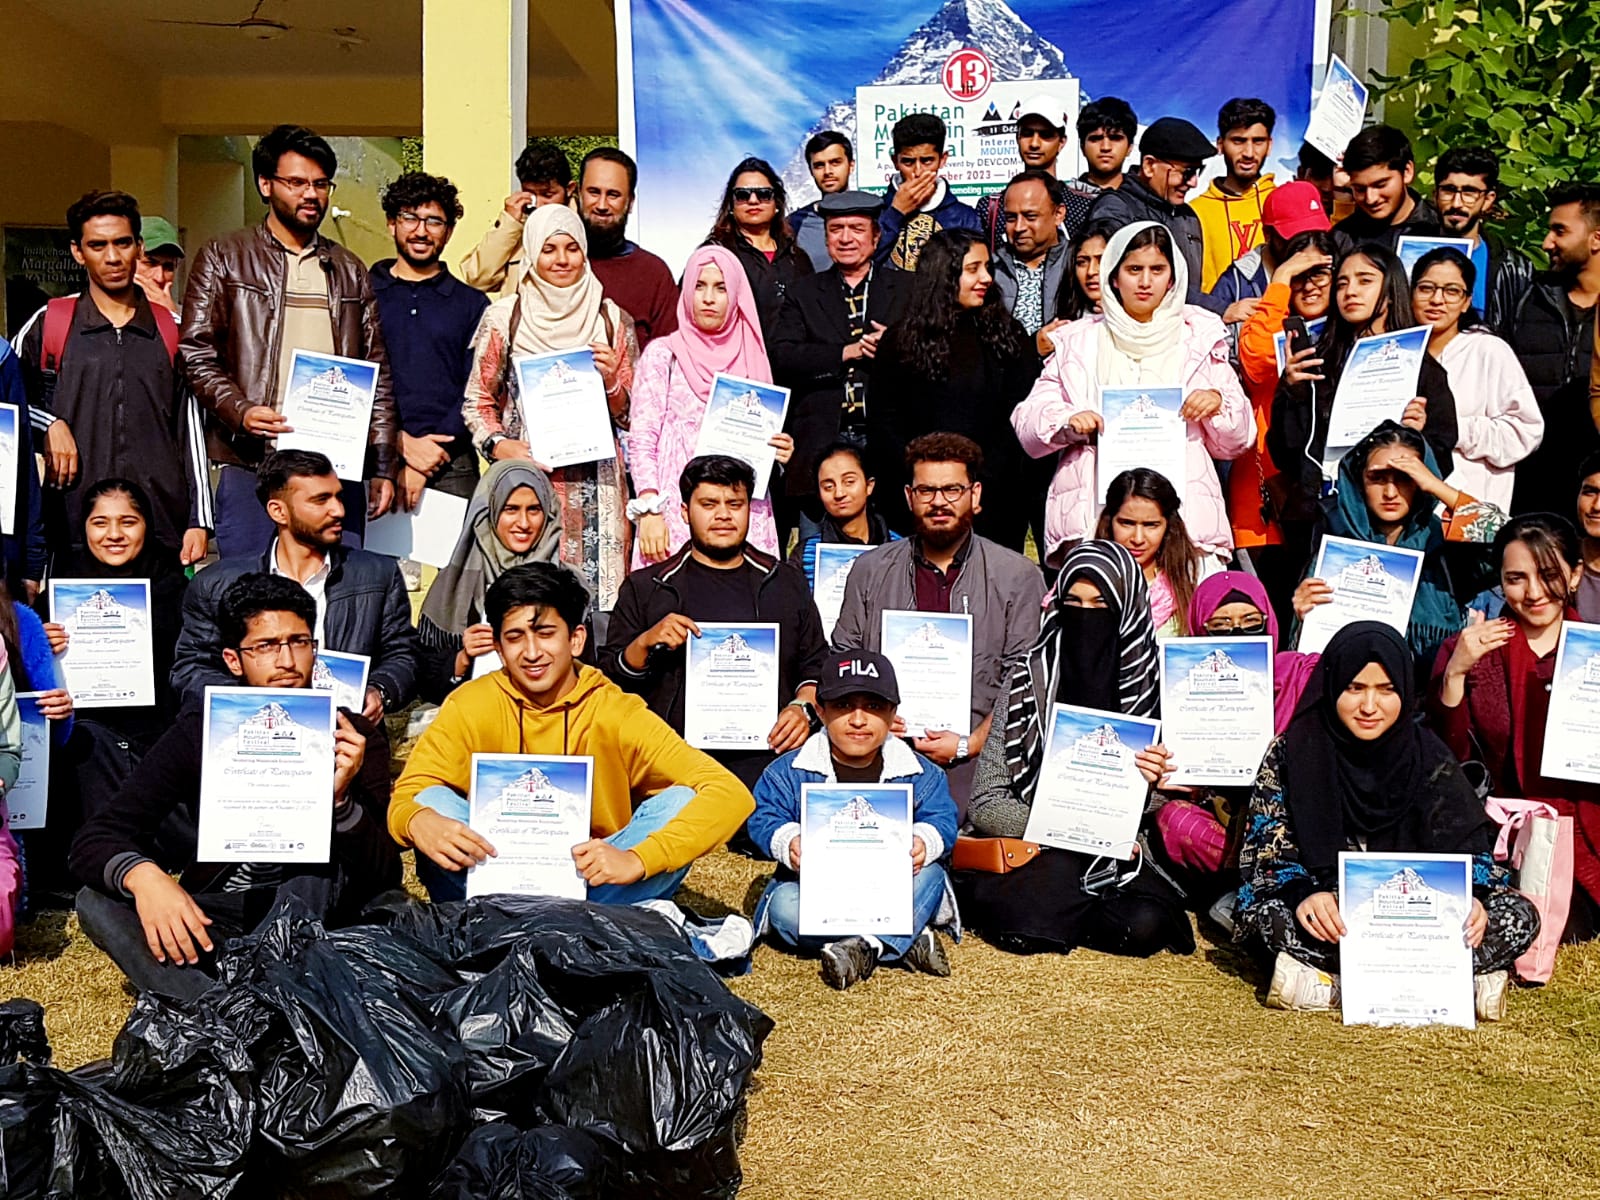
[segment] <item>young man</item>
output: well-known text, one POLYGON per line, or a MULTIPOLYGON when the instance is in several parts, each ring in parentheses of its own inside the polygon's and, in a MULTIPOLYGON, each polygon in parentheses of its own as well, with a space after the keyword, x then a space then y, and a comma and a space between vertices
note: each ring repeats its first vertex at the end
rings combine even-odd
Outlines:
POLYGON ((591 755, 594 761, 591 839, 572 848, 574 863, 588 882, 591 903, 627 903, 673 896, 695 859, 728 841, 754 808, 749 792, 710 757, 687 746, 639 697, 626 693, 596 669, 577 662, 586 644, 587 591, 574 573, 561 565, 534 563, 508 569, 489 589, 484 608, 504 667, 454 690, 411 754, 389 807, 389 831, 397 842, 415 849, 419 877, 435 902, 464 897, 467 869, 495 853, 495 847, 466 824, 473 753, 591 755))
POLYGON ((1038 633, 1044 581, 1037 564, 972 532, 973 518, 982 501, 982 451, 970 438, 935 432, 914 439, 904 451, 911 482, 904 490, 914 523, 914 536, 878 547, 855 559, 832 642, 836 650, 881 650, 881 618, 885 609, 969 613, 972 617, 971 721, 969 730, 906 730, 914 749, 949 772, 951 791, 964 818, 976 759, 990 731, 993 707, 1011 665, 1029 649, 1038 633))
POLYGON ((34 449, 35 441, 23 370, 15 346, 0 337, 0 402, 15 405, 18 412, 14 494, 16 498, 12 534, 0 537, 0 569, 5 570, 5 578, 21 581, 24 596, 13 598, 31 604, 37 595, 48 568, 49 552, 44 523, 39 474, 35 464, 34 449))
POLYGON ((1591 453, 1580 466, 1578 471, 1579 483, 1576 509, 1577 526, 1581 536, 1581 550, 1584 568, 1573 601, 1580 620, 1590 623, 1600 622, 1600 453, 1591 453))
MULTIPOLYGON (((1077 234, 1100 189, 1093 185, 1059 178, 1058 159, 1067 142, 1065 107, 1051 96, 1041 93, 1022 103, 1017 114, 1016 138, 1023 172, 1040 172, 1048 178, 1063 210, 1058 222, 1061 242, 1070 242, 1077 234)), ((977 208, 991 256, 997 254, 1006 234, 1006 188, 980 198, 977 208)))
POLYGON ((680 491, 691 540, 677 554, 630 574, 621 586, 600 660, 605 671, 624 689, 643 696, 651 710, 682 735, 686 703, 686 642, 701 635, 699 622, 769 622, 778 624, 778 709, 764 751, 715 751, 712 755, 749 787, 776 755, 799 747, 809 734, 814 713, 815 685, 828 649, 819 614, 802 571, 748 546, 749 506, 755 475, 747 463, 727 456, 709 455, 692 459, 681 474, 680 491))
MULTIPOLYGON (((810 172, 822 198, 842 193, 848 189, 853 163, 853 148, 848 137, 836 130, 827 130, 812 136, 806 143, 805 156, 810 172)), ((824 225, 818 210, 819 201, 802 206, 789 214, 789 223, 797 244, 810 258, 816 272, 826 271, 830 264, 824 225)))
POLYGON ((1255 310, 1259 298, 1264 294, 1274 272, 1286 257, 1288 243, 1300 233, 1315 230, 1329 231, 1330 224, 1318 189, 1311 183, 1295 180, 1274 188, 1262 206, 1262 226, 1265 232, 1262 244, 1243 255, 1223 272, 1210 292, 1210 300, 1227 306, 1222 311, 1223 320, 1230 325, 1246 321, 1255 310))
POLYGON ((1356 210, 1334 227, 1355 244, 1377 243, 1393 250, 1401 236, 1441 236, 1442 229, 1437 211, 1411 187, 1416 171, 1411 143, 1402 132, 1385 124, 1364 129, 1349 142, 1340 167, 1347 175, 1356 210))
POLYGON ((1453 147, 1440 155, 1434 170, 1434 201, 1445 236, 1468 239, 1472 244, 1471 259, 1476 270, 1472 304, 1485 323, 1497 332, 1503 332, 1522 297, 1533 284, 1533 267, 1530 259, 1485 228, 1498 200, 1499 158, 1485 147, 1453 147))
POLYGON ((1566 183, 1551 190, 1549 230, 1542 247, 1549 256, 1552 269, 1538 274, 1512 313, 1507 338, 1523 366, 1545 421, 1545 438, 1537 450, 1517 466, 1512 513, 1568 510, 1571 485, 1578 464, 1600 444, 1591 402, 1590 378, 1596 332, 1596 305, 1600 300, 1600 184, 1566 183))
POLYGON ((228 683, 225 637, 219 623, 222 596, 234 579, 255 572, 287 577, 303 586, 315 600, 314 633, 323 649, 367 656, 370 661, 364 715, 373 723, 405 706, 414 695, 420 654, 404 582, 394 558, 345 547, 341 541, 344 508, 340 484, 327 457, 311 451, 276 451, 263 462, 257 474, 258 499, 276 535, 250 553, 227 558, 195 575, 183 600, 183 627, 175 648, 171 685, 185 702, 196 701, 206 685, 228 683))
POLYGON ((461 260, 462 279, 470 286, 486 293, 505 293, 513 288, 520 260, 522 232, 527 213, 544 204, 568 204, 573 188, 572 169, 564 151, 552 142, 536 139, 528 143, 513 166, 519 188, 505 198, 503 210, 476 247, 461 260))
MULTIPOLYGON (((136 990, 191 1000, 212 987, 212 956, 225 940, 251 932, 283 895, 293 895, 318 916, 331 922, 355 916, 376 894, 401 884, 399 855, 385 828, 389 786, 387 758, 368 750, 374 727, 358 714, 339 711, 334 748, 334 780, 327 817, 333 827, 331 861, 326 864, 221 864, 164 862, 159 833, 165 821, 191 822, 200 805, 204 709, 191 701, 140 762, 118 796, 82 825, 73 840, 69 865, 83 885, 76 902, 83 931, 120 967, 136 990), (168 874, 168 867, 182 867, 181 882, 168 874)), ((312 598, 292 580, 256 573, 235 578, 222 595, 218 619, 228 685, 250 687, 309 688, 317 651, 312 598)))
POLYGON ((178 325, 169 310, 151 302, 136 280, 142 224, 136 199, 123 192, 89 192, 68 208, 67 217, 73 257, 85 270, 88 285, 77 298, 51 301, 26 325, 18 342, 35 430, 43 434, 45 466, 45 519, 52 543, 82 546, 85 537, 80 490, 108 477, 125 477, 143 486, 153 505, 149 534, 188 564, 204 559, 213 518, 199 407, 184 385, 175 359, 178 325))
POLYGON ((665 261, 626 238, 626 226, 637 196, 637 164, 628 154, 612 147, 599 147, 587 153, 580 167, 576 203, 586 231, 590 266, 607 296, 634 318, 636 335, 641 350, 652 340, 676 331, 679 287, 665 261))
POLYGON ((1124 165, 1132 149, 1138 126, 1136 114, 1129 104, 1120 98, 1107 96, 1091 102, 1080 109, 1075 127, 1087 169, 1080 178, 1082 182, 1100 190, 1114 190, 1120 188, 1125 178, 1124 165))
POLYGON ((1225 175, 1213 180, 1207 190, 1190 202, 1201 223, 1204 246, 1202 288, 1211 292, 1222 273, 1238 259, 1262 244, 1264 207, 1275 186, 1272 173, 1262 170, 1270 158, 1276 115, 1274 109, 1261 99, 1233 98, 1219 110, 1217 147, 1225 162, 1225 175))
POLYGON ((755 810, 748 823, 749 837, 758 850, 779 864, 758 905, 754 919, 758 933, 770 932, 778 942, 792 949, 820 950, 822 978, 831 986, 842 990, 871 976, 880 962, 892 962, 936 976, 950 975, 949 960, 932 926, 943 912, 954 915, 942 862, 956 840, 957 814, 944 772, 890 735, 900 698, 893 664, 881 654, 862 651, 829 659, 817 692, 823 728, 798 749, 779 758, 763 773, 755 788, 755 810), (832 942, 799 934, 799 917, 803 842, 800 822, 802 791, 805 784, 852 784, 903 783, 912 785, 913 935, 850 936, 832 942))
POLYGON ((1007 307, 1029 335, 1035 337, 1041 357, 1051 352, 1047 334, 1062 323, 1056 320, 1056 304, 1063 277, 1071 266, 1067 259, 1068 246, 1062 236, 1067 210, 1058 181, 1040 169, 1029 168, 1013 178, 1003 193, 1003 220, 1007 238, 995 252, 991 265, 994 281, 1007 307))
POLYGON ((358 541, 365 520, 389 511, 401 460, 392 379, 368 272, 354 253, 318 234, 335 186, 336 156, 326 141, 308 129, 284 124, 258 141, 252 156, 258 193, 268 210, 263 223, 210 241, 196 256, 186 291, 181 351, 188 380, 211 419, 207 437, 211 460, 219 464, 216 510, 219 551, 225 555, 256 552, 272 531, 256 500, 254 469, 273 448, 273 439, 292 430, 280 412, 296 348, 377 362, 378 373, 362 482, 347 481, 345 500, 352 537, 358 541))
POLYGON ((955 197, 942 173, 948 160, 945 123, 936 115, 916 112, 898 120, 892 130, 893 161, 899 173, 886 193, 880 220, 880 240, 876 259, 879 265, 914 272, 923 246, 933 234, 943 229, 958 228, 981 232, 982 228, 978 212, 955 197))
POLYGON ((397 257, 374 264, 371 273, 386 347, 394 370, 394 394, 401 430, 402 469, 397 501, 405 510, 415 508, 425 486, 469 499, 477 483, 477 455, 462 419, 462 400, 472 360, 471 344, 489 298, 455 279, 441 258, 463 210, 455 186, 443 178, 415 172, 404 174, 383 191, 382 202, 397 257))
POLYGON ((151 303, 164 308, 177 319, 181 314, 181 307, 172 293, 178 269, 185 256, 176 228, 162 217, 148 216, 142 219, 142 233, 143 244, 136 270, 136 280, 151 303))
POLYGON ((1162 117, 1149 126, 1140 141, 1141 159, 1137 173, 1128 175, 1118 189, 1102 191, 1090 211, 1088 220, 1106 220, 1117 226, 1148 220, 1163 224, 1172 236, 1176 251, 1184 256, 1188 270, 1188 303, 1205 304, 1202 276, 1203 234, 1198 215, 1184 200, 1207 161, 1217 150, 1193 124, 1180 118, 1162 117))

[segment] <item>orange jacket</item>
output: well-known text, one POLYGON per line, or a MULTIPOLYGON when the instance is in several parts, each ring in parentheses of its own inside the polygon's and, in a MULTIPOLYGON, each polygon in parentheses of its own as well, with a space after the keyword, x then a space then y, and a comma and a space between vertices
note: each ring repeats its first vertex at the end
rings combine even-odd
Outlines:
POLYGON ((1282 543, 1282 534, 1276 522, 1269 522, 1263 515, 1262 483, 1277 473, 1266 448, 1266 438, 1279 377, 1274 339, 1289 312, 1290 292, 1287 284, 1270 283, 1252 315, 1238 327, 1238 356, 1247 393, 1254 413, 1256 434, 1254 445, 1233 463, 1228 483, 1228 510, 1236 547, 1249 548, 1282 543))

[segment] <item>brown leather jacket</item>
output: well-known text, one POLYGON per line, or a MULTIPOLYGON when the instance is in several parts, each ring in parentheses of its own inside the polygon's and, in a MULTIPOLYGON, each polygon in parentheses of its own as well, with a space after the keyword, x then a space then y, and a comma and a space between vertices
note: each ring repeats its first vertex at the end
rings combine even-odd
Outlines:
MULTIPOLYGON (((194 257, 185 294, 180 352, 186 376, 207 415, 207 448, 212 461, 254 467, 266 454, 267 440, 242 430, 243 415, 255 405, 280 406, 277 372, 285 267, 282 251, 264 223, 207 242, 194 257)), ((318 254, 327 276, 335 354, 378 362, 380 368, 369 430, 367 477, 395 478, 400 464, 399 428, 385 346, 380 332, 378 308, 365 265, 346 248, 319 237, 318 254)))

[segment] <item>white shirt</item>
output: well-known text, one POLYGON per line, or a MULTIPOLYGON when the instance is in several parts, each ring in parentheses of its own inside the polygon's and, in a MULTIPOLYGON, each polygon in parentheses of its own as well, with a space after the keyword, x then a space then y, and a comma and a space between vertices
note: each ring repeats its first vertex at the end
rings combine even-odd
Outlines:
POLYGON ((1456 409, 1458 429, 1454 466, 1447 483, 1475 498, 1509 512, 1516 465, 1537 449, 1544 435, 1544 420, 1522 367, 1510 345, 1482 328, 1463 331, 1445 346, 1438 360, 1446 370, 1456 409))
MULTIPOLYGON (((298 581, 313 599, 316 609, 316 622, 313 632, 320 648, 323 642, 326 611, 326 587, 330 572, 329 556, 324 555, 321 567, 306 580, 298 581)), ((279 549, 279 539, 275 539, 269 561, 271 574, 294 578, 280 566, 279 549)))

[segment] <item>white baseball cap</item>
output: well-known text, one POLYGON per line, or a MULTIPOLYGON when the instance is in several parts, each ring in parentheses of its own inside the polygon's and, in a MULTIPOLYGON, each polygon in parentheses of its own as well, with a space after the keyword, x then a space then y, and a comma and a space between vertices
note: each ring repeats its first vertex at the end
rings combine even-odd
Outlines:
POLYGON ((1017 118, 1019 123, 1024 118, 1031 115, 1041 117, 1055 127, 1064 130, 1067 126, 1065 107, 1062 102, 1050 95, 1041 93, 1032 97, 1023 104, 1017 118))

